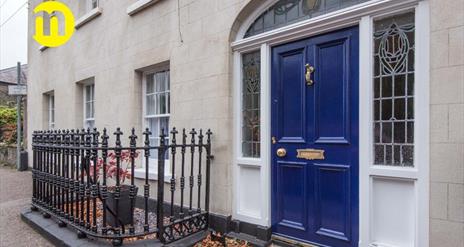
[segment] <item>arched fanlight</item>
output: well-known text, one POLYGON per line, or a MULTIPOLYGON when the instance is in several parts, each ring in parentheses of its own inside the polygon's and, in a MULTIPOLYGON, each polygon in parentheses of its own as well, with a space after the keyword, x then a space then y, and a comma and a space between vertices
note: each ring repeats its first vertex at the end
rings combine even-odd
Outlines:
POLYGON ((355 5, 364 2, 371 1, 369 0, 323 0, 280 0, 271 6, 255 19, 246 32, 244 36, 245 38, 287 25, 300 21, 311 18, 314 16, 318 16, 347 7, 355 5))
POLYGON ((303 7, 305 11, 310 11, 315 10, 318 6, 320 1, 318 0, 303 0, 303 7))

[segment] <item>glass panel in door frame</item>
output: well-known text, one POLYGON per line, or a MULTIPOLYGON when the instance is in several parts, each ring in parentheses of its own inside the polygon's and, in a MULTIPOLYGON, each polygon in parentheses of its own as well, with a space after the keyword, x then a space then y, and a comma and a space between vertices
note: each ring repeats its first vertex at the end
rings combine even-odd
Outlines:
POLYGON ((373 87, 374 105, 373 113, 374 115, 374 165, 414 167, 414 83, 415 63, 414 59, 415 51, 415 34, 414 12, 406 13, 374 21, 374 31, 373 35, 374 49, 373 87))

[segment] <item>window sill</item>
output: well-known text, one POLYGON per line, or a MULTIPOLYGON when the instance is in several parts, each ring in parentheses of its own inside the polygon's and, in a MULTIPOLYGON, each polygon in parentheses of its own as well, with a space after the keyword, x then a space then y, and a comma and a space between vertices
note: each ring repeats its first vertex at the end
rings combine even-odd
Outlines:
POLYGON ((93 9, 78 19, 75 23, 75 28, 78 29, 83 26, 87 23, 94 19, 102 14, 102 10, 103 11, 101 7, 98 7, 93 9))
MULTIPOLYGON (((135 169, 134 170, 134 177, 137 178, 141 179, 145 179, 145 168, 137 168, 135 169)), ((158 175, 157 171, 150 169, 149 168, 148 176, 149 180, 158 180, 158 175)), ((164 183, 170 183, 171 175, 172 174, 165 174, 164 177, 164 183)))
POLYGON ((126 11, 128 15, 132 16, 145 9, 149 7, 159 1, 161 0, 139 0, 129 6, 126 11))

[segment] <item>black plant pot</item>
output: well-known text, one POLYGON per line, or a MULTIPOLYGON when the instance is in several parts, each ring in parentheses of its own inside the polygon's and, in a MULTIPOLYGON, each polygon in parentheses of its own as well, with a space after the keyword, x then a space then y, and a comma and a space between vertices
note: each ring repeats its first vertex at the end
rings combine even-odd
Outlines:
MULTIPOLYGON (((117 221, 119 226, 128 224, 132 223, 131 220, 135 206, 135 204, 133 208, 131 205, 130 192, 130 185, 121 185, 120 192, 120 197, 118 201, 118 209, 116 213, 116 204, 114 188, 110 188, 108 192, 108 197, 106 201, 107 208, 105 208, 106 214, 106 221, 108 225, 115 227, 117 221), (116 219, 116 215, 118 216, 119 220, 116 219)), ((135 193, 137 194, 138 189, 139 188, 135 187, 135 193)), ((134 205, 135 203, 135 197, 134 199, 134 205)))

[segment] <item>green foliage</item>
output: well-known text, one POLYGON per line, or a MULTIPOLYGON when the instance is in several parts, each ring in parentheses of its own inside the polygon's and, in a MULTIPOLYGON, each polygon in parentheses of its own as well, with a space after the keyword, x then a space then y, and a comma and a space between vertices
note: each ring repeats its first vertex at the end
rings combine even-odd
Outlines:
POLYGON ((12 107, 4 106, 0 106, 0 142, 11 144, 15 142, 16 140, 16 108, 12 107))
POLYGON ((2 128, 6 125, 16 124, 16 108, 4 106, 0 106, 0 128, 2 128))

